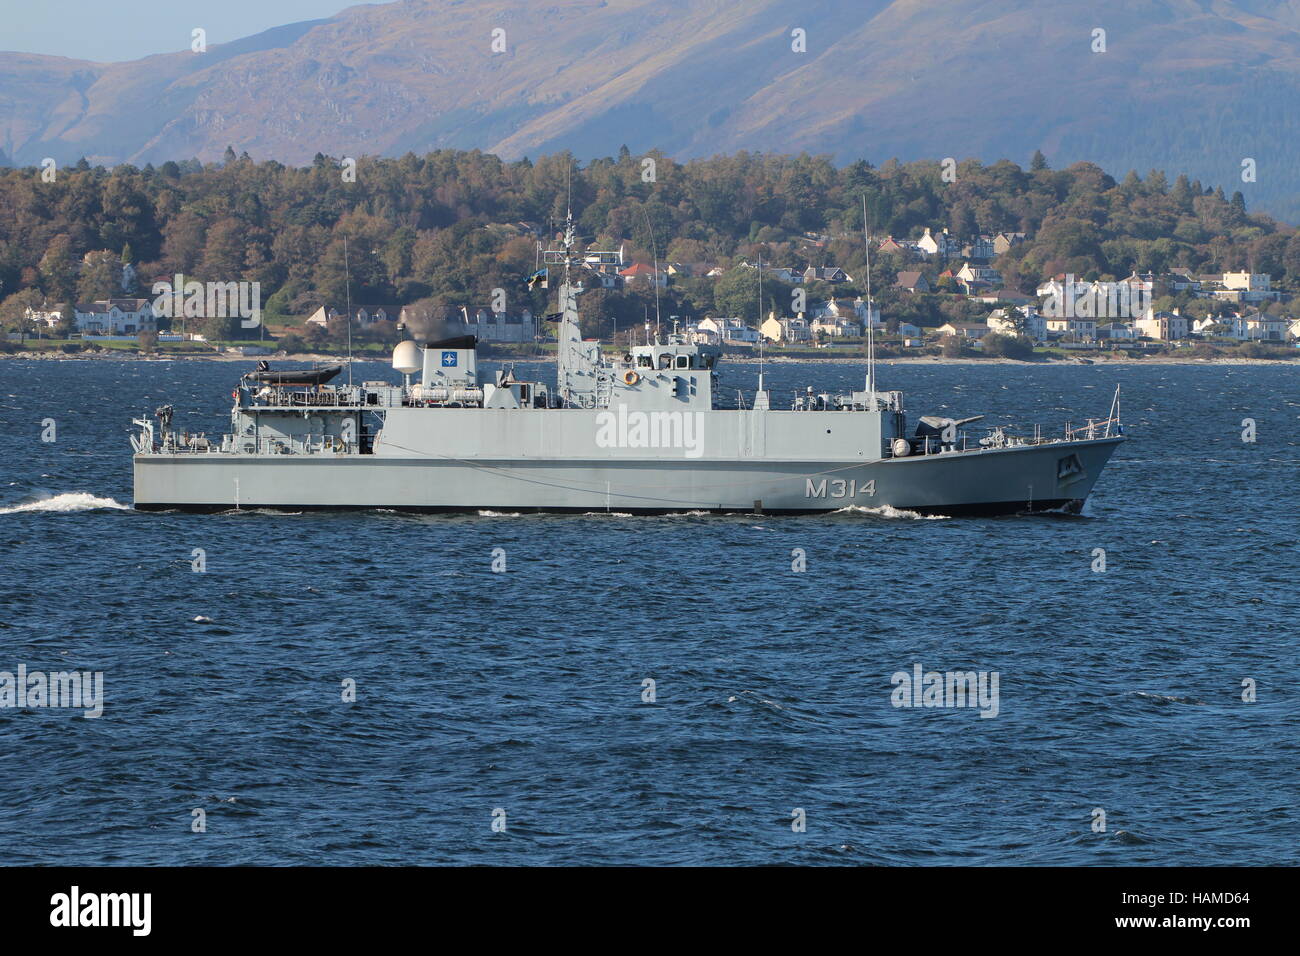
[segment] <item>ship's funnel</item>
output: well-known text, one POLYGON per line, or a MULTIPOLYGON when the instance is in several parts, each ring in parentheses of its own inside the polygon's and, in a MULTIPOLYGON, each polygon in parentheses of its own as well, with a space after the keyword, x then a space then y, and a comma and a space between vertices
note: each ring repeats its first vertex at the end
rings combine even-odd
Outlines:
POLYGON ((453 384, 477 384, 476 336, 468 335, 428 342, 423 348, 422 381, 425 386, 453 384))

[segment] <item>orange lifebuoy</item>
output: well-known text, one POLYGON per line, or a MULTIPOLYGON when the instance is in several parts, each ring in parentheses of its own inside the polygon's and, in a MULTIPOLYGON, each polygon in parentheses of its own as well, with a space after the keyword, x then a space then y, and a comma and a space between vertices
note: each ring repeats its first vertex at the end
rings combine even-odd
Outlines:
POLYGON ((637 384, 639 380, 639 376, 637 372, 629 369, 624 375, 623 378, 624 383, 629 386, 637 384))

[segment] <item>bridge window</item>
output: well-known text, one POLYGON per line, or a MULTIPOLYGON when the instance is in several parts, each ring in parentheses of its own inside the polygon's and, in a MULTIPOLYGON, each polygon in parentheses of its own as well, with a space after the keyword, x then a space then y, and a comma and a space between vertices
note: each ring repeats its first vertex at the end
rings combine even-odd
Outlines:
POLYGON ((690 356, 688 355, 676 355, 676 368, 681 369, 686 369, 691 367, 690 356))

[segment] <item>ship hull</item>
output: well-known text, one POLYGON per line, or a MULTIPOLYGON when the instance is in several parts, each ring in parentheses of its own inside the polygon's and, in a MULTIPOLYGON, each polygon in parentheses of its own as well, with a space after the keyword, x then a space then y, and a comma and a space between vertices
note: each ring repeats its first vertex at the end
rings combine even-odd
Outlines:
POLYGON ((665 457, 556 459, 395 457, 368 455, 139 454, 134 459, 136 509, 216 511, 234 508, 305 509, 385 509, 426 512, 469 511, 654 514, 687 512, 814 513, 853 508, 886 508, 954 516, 1079 510, 1122 437, 869 461, 676 458, 665 457))

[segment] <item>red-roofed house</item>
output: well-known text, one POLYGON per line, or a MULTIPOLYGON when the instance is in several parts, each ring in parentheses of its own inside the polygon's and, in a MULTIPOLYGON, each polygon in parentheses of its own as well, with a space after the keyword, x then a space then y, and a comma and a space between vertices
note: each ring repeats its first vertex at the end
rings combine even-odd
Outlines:
POLYGON ((667 275, 662 271, 657 271, 653 266, 642 263, 637 263, 618 272, 623 279, 625 285, 632 287, 638 282, 648 286, 653 282, 661 287, 667 287, 667 275))

